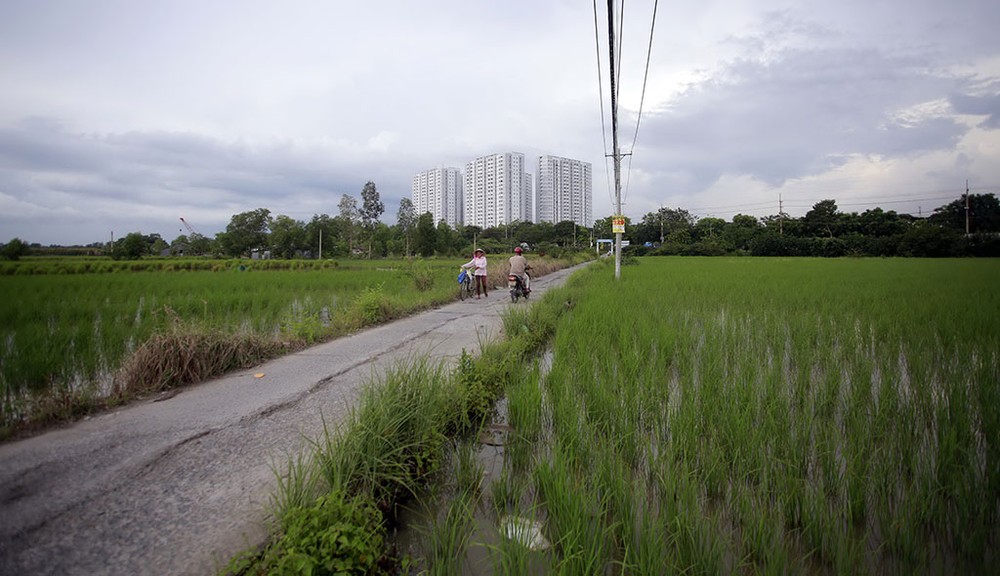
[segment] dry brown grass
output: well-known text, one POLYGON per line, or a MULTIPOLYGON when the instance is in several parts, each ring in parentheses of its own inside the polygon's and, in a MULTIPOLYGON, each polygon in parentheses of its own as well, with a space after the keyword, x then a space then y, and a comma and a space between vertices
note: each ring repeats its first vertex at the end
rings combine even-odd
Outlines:
POLYGON ((300 348, 300 343, 270 339, 251 334, 195 333, 169 333, 154 336, 141 345, 133 354, 124 361, 114 380, 112 395, 118 401, 183 385, 195 383, 223 374, 232 369, 251 367, 263 361, 300 348))
MULTIPOLYGON (((533 279, 541 277, 564 268, 571 265, 564 260, 554 260, 538 258, 532 258, 527 262, 531 268, 528 272, 529 276, 533 279)), ((503 258, 498 266, 492 263, 489 267, 488 280, 488 286, 497 287, 506 287, 509 267, 507 259, 503 258)))

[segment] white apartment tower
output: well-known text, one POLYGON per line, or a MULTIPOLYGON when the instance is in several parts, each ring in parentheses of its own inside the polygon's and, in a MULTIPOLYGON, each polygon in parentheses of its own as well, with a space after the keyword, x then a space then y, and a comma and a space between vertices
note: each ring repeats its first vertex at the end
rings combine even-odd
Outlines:
POLYGON ((456 168, 436 168, 419 173, 413 177, 411 192, 413 203, 418 216, 428 211, 432 214, 435 225, 443 220, 451 227, 455 227, 463 222, 463 209, 462 176, 460 171, 456 168))
POLYGON ((525 172, 525 159, 523 153, 510 152, 480 157, 466 165, 465 174, 464 224, 488 228, 518 221, 533 222, 533 190, 531 174, 525 172))
POLYGON ((588 227, 593 225, 592 216, 592 165, 587 162, 549 155, 545 155, 538 158, 537 187, 537 221, 555 223, 563 221, 573 221, 582 226, 588 227))

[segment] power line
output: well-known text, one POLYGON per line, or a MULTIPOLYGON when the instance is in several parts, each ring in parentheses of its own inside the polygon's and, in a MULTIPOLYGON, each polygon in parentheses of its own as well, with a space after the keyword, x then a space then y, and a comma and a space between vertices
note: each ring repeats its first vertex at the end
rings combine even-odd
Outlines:
POLYGON ((607 144, 607 129, 605 119, 605 114, 603 96, 603 83, 600 64, 601 59, 600 52, 600 42, 598 16, 597 4, 597 0, 593 0, 593 6, 595 33, 595 44, 599 91, 601 114, 602 133, 603 147, 605 159, 605 171, 607 182, 607 190, 610 202, 613 206, 614 202, 610 178, 611 176, 608 167, 607 144))
POLYGON ((648 74, 651 57, 651 52, 658 6, 658 0, 654 0, 654 5, 647 49, 647 55, 642 86, 640 101, 634 135, 633 142, 630 148, 629 159, 626 175, 626 182, 624 195, 624 199, 627 199, 628 195, 632 162, 632 157, 635 147, 644 106, 644 98, 647 86, 648 74))

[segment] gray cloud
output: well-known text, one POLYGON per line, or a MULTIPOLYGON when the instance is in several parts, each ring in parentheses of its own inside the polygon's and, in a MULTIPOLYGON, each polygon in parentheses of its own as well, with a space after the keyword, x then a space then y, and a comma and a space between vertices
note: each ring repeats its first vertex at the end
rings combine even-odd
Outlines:
POLYGON ((979 126, 988 129, 996 129, 1000 128, 1000 90, 994 93, 982 95, 964 94, 954 94, 950 97, 950 101, 956 112, 960 114, 968 114, 982 116, 987 116, 979 126))
MULTIPOLYGON (((15 236, 44 243, 84 243, 106 238, 110 230, 156 232, 172 238, 182 215, 205 234, 222 230, 233 214, 262 207, 303 220, 315 213, 334 213, 342 193, 358 195, 366 180, 376 181, 390 222, 415 173, 434 166, 462 166, 476 156, 508 150, 579 158, 594 164, 595 218, 609 214, 612 204, 598 90, 608 110, 606 28, 595 34, 591 5, 565 1, 464 2, 460 1, 331 3, 302 0, 274 3, 91 0, 7 1, 0 5, 0 240, 15 236)), ((634 151, 630 150, 644 70, 652 1, 627 6, 619 88, 622 149, 628 153, 629 215, 636 219, 665 200, 694 207, 719 180, 750 180, 761 185, 722 204, 758 203, 804 178, 846 177, 843 193, 858 198, 909 189, 936 189, 957 178, 1000 188, 1000 35, 994 33, 1000 6, 989 0, 891 0, 885 1, 711 0, 683 5, 660 5, 641 127, 634 151), (875 185, 851 166, 862 157, 889 175, 875 185)))
MULTIPOLYGON (((723 175, 748 175, 777 188, 792 179, 819 175, 844 164, 846 156, 906 157, 934 151, 951 151, 970 129, 934 103, 948 93, 969 86, 973 80, 942 71, 930 53, 917 50, 910 53, 837 43, 826 47, 801 46, 789 39, 804 35, 825 44, 839 36, 829 29, 791 19, 787 13, 768 14, 768 28, 753 37, 726 40, 741 47, 742 56, 721 64, 701 81, 692 84, 644 120, 640 149, 674 175, 674 191, 679 184, 685 193, 694 193, 709 186, 723 175)), ((991 124, 996 100, 951 97, 952 107, 974 114, 991 115, 984 125, 991 124)))

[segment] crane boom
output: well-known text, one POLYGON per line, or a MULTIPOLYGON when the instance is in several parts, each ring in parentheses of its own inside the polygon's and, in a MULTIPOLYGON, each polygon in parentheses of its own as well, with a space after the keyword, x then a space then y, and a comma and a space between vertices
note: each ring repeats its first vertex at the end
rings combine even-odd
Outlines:
POLYGON ((180 221, 182 222, 189 233, 193 235, 196 234, 200 234, 182 217, 180 217, 180 221))

